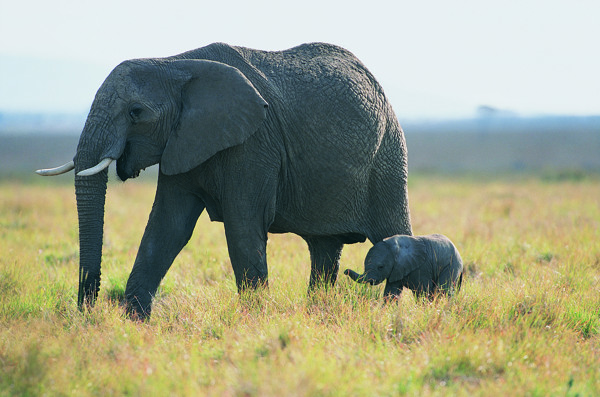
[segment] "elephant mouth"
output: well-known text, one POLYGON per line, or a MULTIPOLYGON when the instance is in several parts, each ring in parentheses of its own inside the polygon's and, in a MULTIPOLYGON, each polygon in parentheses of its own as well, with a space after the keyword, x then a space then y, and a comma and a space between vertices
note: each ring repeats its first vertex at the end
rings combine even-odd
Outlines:
POLYGON ((117 160, 117 174, 120 180, 122 181, 126 181, 126 180, 131 178, 135 178, 139 175, 140 171, 138 170, 134 170, 127 166, 126 163, 125 159, 122 157, 117 160))
POLYGON ((131 145, 128 141, 122 154, 117 161, 117 175, 122 181, 126 181, 128 179, 136 179, 145 168, 137 167, 132 164, 131 151, 131 145))
POLYGON ((376 280, 369 278, 364 278, 361 282, 372 286, 377 285, 376 280))
POLYGON ((116 167, 118 176, 121 181, 137 178, 141 172, 146 170, 146 168, 159 163, 162 155, 162 150, 157 146, 145 143, 141 144, 140 142, 134 143, 127 141, 124 149, 117 161, 116 167))
POLYGON ((133 179, 138 178, 142 171, 145 171, 146 168, 137 169, 133 170, 128 170, 123 166, 119 166, 119 162, 117 162, 117 174, 119 178, 123 181, 125 181, 128 179, 133 179))

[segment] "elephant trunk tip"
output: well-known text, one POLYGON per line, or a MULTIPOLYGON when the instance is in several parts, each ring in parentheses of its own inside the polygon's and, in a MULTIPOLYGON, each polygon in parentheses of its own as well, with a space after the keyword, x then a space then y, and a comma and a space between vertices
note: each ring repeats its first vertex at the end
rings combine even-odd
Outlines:
POLYGON ((93 306, 98 296, 100 285, 100 274, 93 274, 80 268, 78 298, 78 306, 81 310, 85 305, 93 306))
POLYGON ((345 269, 344 274, 348 276, 354 281, 360 283, 374 285, 373 280, 367 278, 365 274, 361 275, 350 269, 345 269))

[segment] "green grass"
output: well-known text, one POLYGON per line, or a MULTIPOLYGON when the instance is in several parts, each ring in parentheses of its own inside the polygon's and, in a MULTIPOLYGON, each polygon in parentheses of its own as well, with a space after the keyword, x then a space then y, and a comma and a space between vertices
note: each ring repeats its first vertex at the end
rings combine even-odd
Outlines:
MULTIPOLYGON (((529 178, 492 180, 414 176, 409 187, 414 233, 445 233, 457 244, 467 267, 462 290, 452 301, 440 296, 433 302, 417 300, 407 290, 399 301, 384 305, 379 297, 383 287, 359 286, 340 274, 336 288, 306 296, 310 260, 304 241, 293 235, 272 235, 268 245, 270 289, 240 296, 236 292, 221 223, 210 223, 204 214, 189 245, 181 252, 161 285, 151 320, 144 324, 127 320, 120 304, 153 199, 154 183, 109 184, 105 230, 102 288, 96 307, 81 314, 76 308, 78 254, 76 209, 72 185, 1 180, 0 190, 0 395, 217 395, 243 396, 454 395, 597 395, 600 388, 600 181, 594 178, 529 178)), ((346 246, 341 265, 360 271, 369 244, 346 246)))

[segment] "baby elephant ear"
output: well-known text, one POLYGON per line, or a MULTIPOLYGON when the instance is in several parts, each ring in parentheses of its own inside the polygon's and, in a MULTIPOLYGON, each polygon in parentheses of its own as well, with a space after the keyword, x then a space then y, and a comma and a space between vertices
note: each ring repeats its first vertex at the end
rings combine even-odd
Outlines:
POLYGON ((219 62, 200 60, 178 60, 172 62, 170 66, 183 82, 181 92, 181 112, 178 124, 167 142, 160 164, 161 170, 164 174, 171 175, 186 172, 198 166, 220 151, 242 143, 252 135, 259 128, 266 116, 267 103, 252 84, 238 69, 219 62))
POLYGON ((426 259, 426 253, 424 243, 420 238, 408 236, 396 236, 385 239, 384 241, 393 253, 395 260, 395 265, 387 282, 394 282, 402 280, 424 263, 426 259))

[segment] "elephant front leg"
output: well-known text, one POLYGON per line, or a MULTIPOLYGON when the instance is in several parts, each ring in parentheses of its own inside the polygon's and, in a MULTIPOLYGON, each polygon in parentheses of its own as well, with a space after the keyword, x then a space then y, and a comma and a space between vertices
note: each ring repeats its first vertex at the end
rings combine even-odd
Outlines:
POLYGON ((204 208, 204 203, 196 196, 182 188, 171 179, 161 174, 153 207, 132 271, 128 280, 125 292, 126 296, 128 313, 134 317, 141 319, 149 317, 151 310, 151 302, 161 281, 176 257, 189 240, 191 236, 198 218, 204 208))
POLYGON ((256 169, 243 162, 238 164, 234 162, 230 171, 235 177, 224 182, 224 196, 219 200, 222 204, 223 220, 229 254, 237 285, 238 291, 268 286, 267 248, 268 231, 275 218, 275 205, 278 169, 256 169))
POLYGON ((254 289, 268 286, 268 272, 266 256, 267 231, 252 231, 241 229, 225 222, 225 230, 229 254, 236 281, 238 291, 241 292, 249 288, 254 289))
POLYGON ((391 282, 387 281, 385 287, 383 296, 385 301, 391 301, 391 300, 399 298, 402 292, 404 286, 402 282, 401 281, 391 282))

